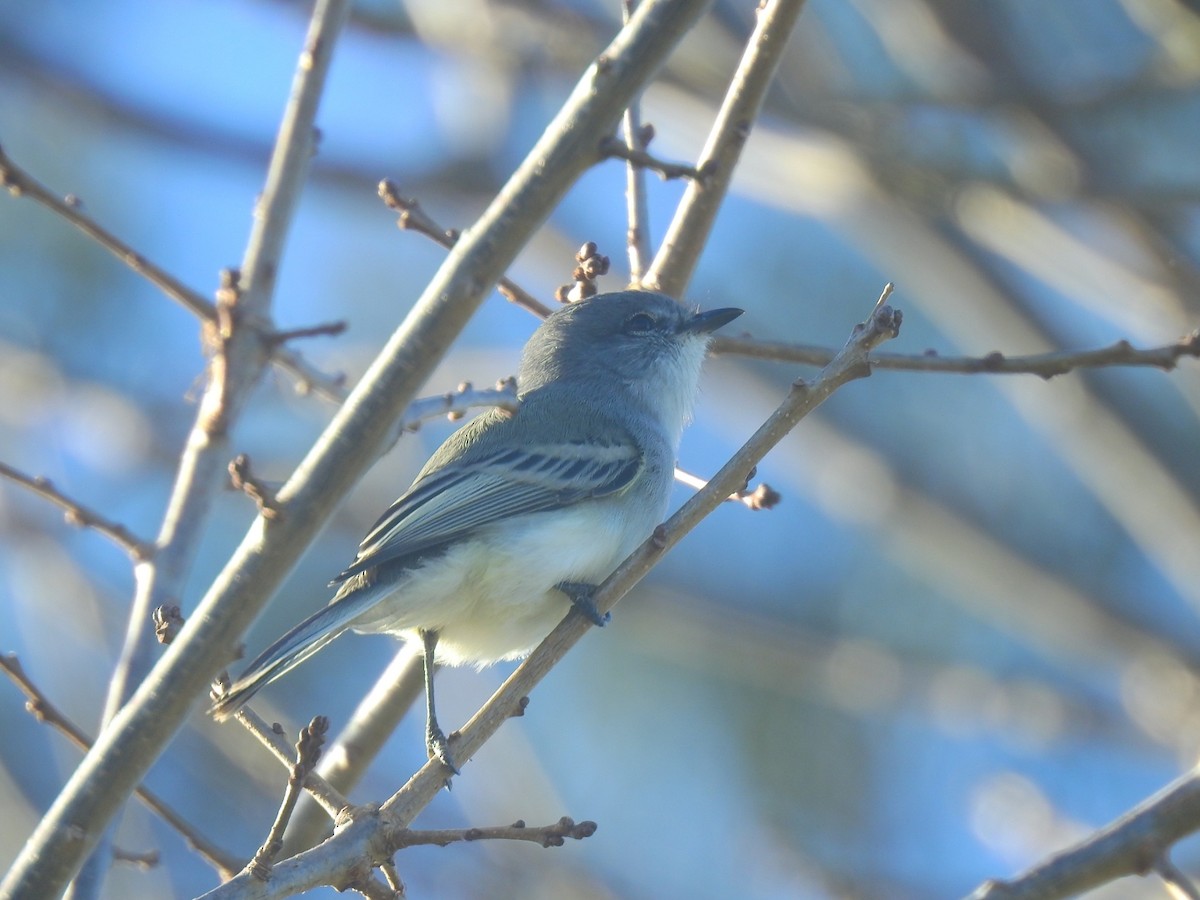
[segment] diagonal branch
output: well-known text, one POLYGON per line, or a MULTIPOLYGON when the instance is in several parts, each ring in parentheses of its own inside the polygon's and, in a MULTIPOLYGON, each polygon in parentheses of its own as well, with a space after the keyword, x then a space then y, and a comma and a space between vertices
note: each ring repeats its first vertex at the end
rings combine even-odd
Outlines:
MULTIPOLYGON (((649 207, 644 169, 631 163, 626 166, 626 214, 628 223, 626 243, 631 283, 639 284, 652 257, 649 215, 649 207)), ((653 134, 652 127, 642 128, 639 100, 629 103, 623 115, 622 128, 626 147, 631 151, 644 151, 653 134)), ((627 25, 636 5, 636 0, 622 0, 622 20, 627 25)))
MULTIPOLYGON (((12 196, 29 198, 55 213, 94 240, 119 260, 205 323, 216 324, 217 308, 214 303, 135 250, 86 213, 79 198, 72 193, 61 198, 19 166, 0 147, 0 187, 6 188, 12 196)), ((300 355, 284 345, 284 341, 297 336, 308 336, 315 329, 297 329, 295 333, 263 331, 262 336, 271 351, 272 361, 295 378, 300 385, 332 400, 339 401, 345 396, 338 377, 333 378, 317 370, 300 355)), ((328 326, 317 326, 317 333, 328 333, 328 326)))
POLYGON ((657 254, 643 280, 644 284, 675 297, 682 297, 728 190, 733 173, 787 45, 794 25, 804 5, 804 0, 766 0, 756 10, 757 22, 729 88, 696 168, 705 178, 690 181, 657 254))
MULTIPOLYGON (((87 734, 53 704, 28 676, 16 655, 0 655, 0 667, 26 696, 26 710, 39 721, 59 730, 77 747, 86 752, 93 744, 87 734)), ((242 861, 218 847, 202 835, 177 812, 156 794, 144 786, 138 785, 133 793, 146 807, 173 827, 196 852, 215 869, 222 879, 230 878, 243 867, 242 861)))
POLYGON ((124 526, 109 519, 67 496, 57 489, 49 479, 41 476, 30 476, 0 462, 0 475, 27 488, 34 493, 65 510, 66 521, 73 525, 94 529, 118 545, 137 563, 148 561, 153 555, 153 546, 137 537, 124 526))
POLYGON ((1200 768, 1196 768, 1073 847, 1052 856, 1011 880, 989 880, 974 891, 966 900, 1053 900, 1070 897, 1125 876, 1146 874, 1155 869, 1167 849, 1176 842, 1200 829, 1200 768))

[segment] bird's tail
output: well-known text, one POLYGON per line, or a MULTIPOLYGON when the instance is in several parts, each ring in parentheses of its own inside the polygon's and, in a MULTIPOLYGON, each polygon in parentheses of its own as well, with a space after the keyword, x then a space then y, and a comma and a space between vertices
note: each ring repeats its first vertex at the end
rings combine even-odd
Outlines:
POLYGON ((220 722, 233 715, 262 687, 280 677, 319 651, 349 628, 355 618, 378 599, 378 592, 368 588, 354 592, 336 600, 295 626, 260 654, 228 689, 214 703, 208 712, 220 722))

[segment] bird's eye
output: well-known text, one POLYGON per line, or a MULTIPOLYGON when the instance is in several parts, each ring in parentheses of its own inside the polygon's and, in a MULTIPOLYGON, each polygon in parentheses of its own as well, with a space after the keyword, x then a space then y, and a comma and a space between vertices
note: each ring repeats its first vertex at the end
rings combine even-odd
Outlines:
POLYGON ((645 333, 654 330, 657 325, 656 319, 650 314, 643 312, 638 312, 630 316, 625 322, 624 329, 626 333, 635 334, 645 333))

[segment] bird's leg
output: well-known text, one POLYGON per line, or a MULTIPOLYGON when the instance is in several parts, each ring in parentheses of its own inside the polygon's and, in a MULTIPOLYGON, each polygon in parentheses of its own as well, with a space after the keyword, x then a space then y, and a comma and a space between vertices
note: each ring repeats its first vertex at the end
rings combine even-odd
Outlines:
POLYGON ((604 627, 611 619, 611 613, 606 612, 601 614, 594 601, 594 595, 598 586, 588 583, 564 581, 557 584, 556 588, 566 594, 574 606, 594 624, 599 627, 604 627))
POLYGON ((433 687, 435 653, 439 635, 437 631, 420 629, 419 632, 423 642, 423 664, 427 710, 426 743, 428 757, 437 759, 455 775, 460 774, 452 759, 449 749, 447 737, 437 723, 433 687))

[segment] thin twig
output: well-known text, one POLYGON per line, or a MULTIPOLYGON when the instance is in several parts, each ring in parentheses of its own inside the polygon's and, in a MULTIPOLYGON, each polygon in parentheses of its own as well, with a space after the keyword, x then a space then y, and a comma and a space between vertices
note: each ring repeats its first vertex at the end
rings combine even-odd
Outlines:
POLYGON ((156 850, 142 851, 132 851, 114 847, 112 856, 113 861, 134 866, 144 871, 157 867, 161 861, 160 853, 156 850))
MULTIPOLYGON (((271 726, 248 706, 242 706, 234 717, 274 755, 279 762, 288 767, 293 766, 293 754, 278 725, 271 726)), ((330 818, 335 821, 348 813, 352 806, 345 796, 314 771, 306 773, 302 786, 321 806, 330 818)))
MULTIPOLYGON (((448 229, 441 226, 428 215, 416 199, 403 197, 394 183, 388 179, 383 179, 378 186, 378 194, 388 208, 398 212, 397 225, 400 229, 413 231, 430 238, 446 249, 453 249, 461 233, 456 229, 448 229)), ((508 301, 529 311, 541 318, 548 316, 552 309, 504 275, 497 280, 497 288, 508 301)))
MULTIPOLYGON (((782 499, 780 494, 768 484, 762 482, 751 489, 748 484, 754 477, 756 471, 751 471, 748 475, 745 483, 741 488, 725 498, 725 502, 735 502, 743 504, 748 508, 755 511, 775 508, 782 499)), ((703 479, 677 467, 675 471, 675 480, 696 490, 702 490, 708 483, 703 479)))
POLYGON ((1175 865, 1168 854, 1164 852, 1154 864, 1154 871, 1163 881, 1173 900, 1200 900, 1200 889, 1190 880, 1186 874, 1175 865))
POLYGON ((594 835, 598 825, 592 821, 576 822, 569 817, 564 817, 551 825, 529 827, 521 820, 509 826, 475 827, 464 829, 421 830, 399 829, 388 834, 387 841, 398 849, 411 846, 427 845, 446 846, 453 843, 483 840, 510 840, 536 843, 545 848, 563 846, 566 839, 582 840, 594 835))
MULTIPOLYGON (((1200 333, 1199 329, 1169 344, 1139 350, 1123 340, 1102 348, 1023 355, 1008 355, 995 351, 981 357, 945 356, 931 350, 919 355, 894 353, 873 353, 869 362, 874 368, 901 371, 977 374, 1033 374, 1048 379, 1077 369, 1122 366, 1173 369, 1182 357, 1200 358, 1200 333)), ((772 341, 744 336, 716 335, 710 344, 710 351, 718 355, 735 355, 749 358, 821 366, 827 365, 839 351, 825 346, 772 341)), ((446 233, 421 210, 417 201, 396 198, 395 202, 410 205, 422 227, 407 226, 447 247, 454 243, 444 237, 446 233)), ((503 279, 510 300, 544 318, 551 310, 509 279, 503 279)))
POLYGON ((344 333, 348 325, 344 319, 312 326, 269 332, 265 334, 263 339, 268 345, 275 346, 294 340, 322 336, 336 336, 344 333))
MULTIPOLYGON (((51 726, 66 736, 76 747, 85 752, 92 746, 91 738, 51 702, 32 681, 24 670, 16 655, 0 655, 0 667, 26 696, 26 710, 38 721, 51 726)), ((138 785, 133 793, 147 808, 174 828, 195 851, 226 880, 244 867, 242 861, 218 847, 202 835, 163 800, 143 785, 138 785)))
POLYGON ((242 453, 234 457, 227 467, 233 488, 242 492, 254 500, 260 514, 266 519, 276 519, 281 514, 275 496, 276 490, 254 475, 251 469, 251 462, 248 454, 242 453))
POLYGON ((154 549, 151 544, 137 537, 124 526, 105 517, 59 491, 48 478, 40 476, 29 476, 10 466, 0 462, 0 475, 27 488, 34 493, 65 510, 65 520, 70 524, 80 527, 93 529, 111 540, 119 546, 136 562, 145 562, 153 557, 154 549))
MULTIPOLYGON (((1181 358, 1200 358, 1200 331, 1195 331, 1172 343, 1144 349, 1135 348, 1128 341, 1122 340, 1106 347, 1073 351, 1056 351, 1040 354, 1010 355, 994 352, 981 357, 943 356, 931 351, 920 355, 885 353, 871 355, 872 368, 887 370, 973 374, 1033 374, 1047 379, 1082 368, 1097 368, 1114 366, 1159 368, 1168 371, 1174 369, 1181 358)), ((816 346, 764 341, 745 337, 716 336, 710 346, 714 353, 746 356, 752 358, 823 366, 836 354, 832 349, 816 346)))
MULTIPOLYGON (((345 726, 326 750, 316 770, 331 786, 344 793, 353 789, 415 701, 422 695, 424 685, 423 660, 419 642, 404 644, 351 714, 345 726)), ((329 818, 316 803, 302 799, 284 837, 283 854, 289 856, 314 846, 331 831, 329 818)))
POLYGON ((390 446, 404 434, 418 431, 425 420, 445 417, 452 421, 460 420, 472 409, 484 407, 496 407, 515 412, 519 405, 515 379, 511 377, 499 381, 493 388, 475 388, 471 382, 462 382, 452 391, 415 400, 405 411, 403 416, 396 424, 386 446, 390 446))
POLYGON ((653 171, 665 180, 687 178, 702 184, 713 167, 706 169, 683 163, 675 163, 661 160, 643 149, 630 147, 619 139, 610 137, 601 142, 601 152, 604 156, 622 159, 634 167, 653 171))
POLYGON ((6 188, 12 196, 31 199, 50 210, 83 232, 194 315, 203 320, 214 321, 216 316, 215 305, 202 295, 183 284, 165 270, 148 260, 85 213, 81 202, 75 194, 68 194, 64 199, 44 186, 10 159, 0 147, 0 187, 6 188))
POLYGON ((290 767, 283 799, 279 810, 266 839, 247 866, 247 871, 261 882, 268 879, 276 856, 281 848, 283 835, 303 788, 306 777, 315 770, 329 725, 329 720, 322 716, 316 716, 301 730, 297 740, 295 761, 290 767))
MULTIPOLYGON (((189 287, 127 244, 85 212, 79 198, 72 193, 62 197, 43 185, 6 155, 0 146, 0 187, 6 188, 12 196, 32 199, 73 225, 196 317, 207 323, 216 323, 217 306, 201 293, 189 287)), ((345 399, 340 376, 329 376, 319 371, 273 336, 279 332, 264 330, 261 337, 271 350, 272 361, 295 378, 301 387, 335 401, 345 399)))

